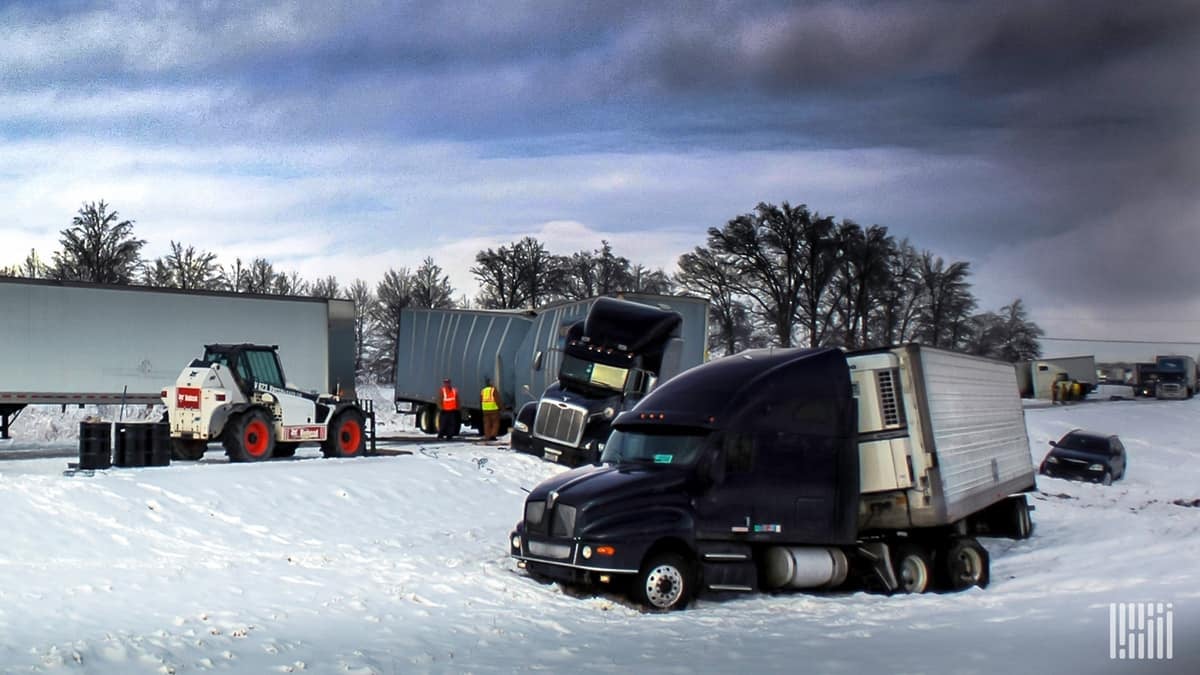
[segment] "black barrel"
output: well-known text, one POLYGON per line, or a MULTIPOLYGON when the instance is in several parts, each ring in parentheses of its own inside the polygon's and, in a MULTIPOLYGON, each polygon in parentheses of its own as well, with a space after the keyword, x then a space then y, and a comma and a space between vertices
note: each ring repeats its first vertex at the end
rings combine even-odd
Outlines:
POLYGON ((150 431, 150 439, 149 444, 150 452, 148 460, 148 466, 166 466, 170 464, 171 456, 171 442, 169 424, 165 422, 149 423, 150 431))
POLYGON ((111 454, 111 438, 112 426, 110 422, 85 422, 80 422, 79 445, 79 463, 78 468, 87 470, 106 469, 112 467, 111 454))
POLYGON ((116 427, 116 439, 113 462, 118 467, 146 467, 150 452, 150 425, 144 423, 128 422, 117 422, 116 427))

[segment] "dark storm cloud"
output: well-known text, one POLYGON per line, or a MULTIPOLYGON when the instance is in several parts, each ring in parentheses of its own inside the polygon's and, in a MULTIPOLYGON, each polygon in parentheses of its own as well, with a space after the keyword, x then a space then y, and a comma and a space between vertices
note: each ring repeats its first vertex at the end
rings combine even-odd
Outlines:
MULTIPOLYGON (((1056 260, 1077 270, 1070 284, 1054 284, 1054 292, 1080 299, 1097 291, 1121 298, 1195 290, 1182 270, 1187 248, 1170 246, 1172 234, 1196 227, 1200 105, 1200 4, 1194 0, 946 2, 503 2, 424 3, 70 2, 0 6, 0 86, 7 93, 163 98, 161 110, 148 104, 87 121, 85 104, 66 118, 56 105, 8 124, 7 133, 34 135, 76 130, 179 143, 332 141, 467 141, 483 156, 563 156, 582 152, 665 153, 895 149, 905 157, 946 159, 968 166, 956 176, 913 168, 872 194, 846 194, 812 207, 865 222, 879 222, 925 246, 975 261, 981 270, 999 246, 1018 252, 1014 265, 1038 261, 1018 276, 1043 281, 1056 260), (1089 263, 1118 254, 1142 264, 1167 256, 1173 262, 1151 281, 1125 280, 1118 289, 1089 263)), ((763 194, 761 200, 807 202, 806 194, 763 194)), ((719 213, 705 227, 737 214, 719 213)))

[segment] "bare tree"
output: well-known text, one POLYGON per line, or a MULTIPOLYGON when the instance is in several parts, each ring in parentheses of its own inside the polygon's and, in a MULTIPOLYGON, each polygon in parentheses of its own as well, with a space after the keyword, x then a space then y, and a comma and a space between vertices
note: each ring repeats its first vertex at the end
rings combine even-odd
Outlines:
POLYGON ((133 220, 119 220, 118 211, 108 211, 109 205, 102 200, 98 203, 84 203, 72 221, 72 226, 61 231, 61 250, 53 254, 52 276, 57 279, 116 284, 130 284, 141 266, 140 250, 146 241, 133 237, 133 220))

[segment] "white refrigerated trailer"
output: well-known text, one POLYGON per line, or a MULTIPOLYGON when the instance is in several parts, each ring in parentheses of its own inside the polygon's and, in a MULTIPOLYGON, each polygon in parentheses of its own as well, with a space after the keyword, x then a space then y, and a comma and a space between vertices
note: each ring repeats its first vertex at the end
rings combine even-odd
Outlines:
POLYGON ((307 391, 340 392, 349 399, 354 397, 354 303, 348 300, 103 285, 0 277, 0 438, 7 438, 10 424, 27 404, 161 403, 161 390, 175 382, 181 367, 196 357, 201 346, 212 343, 251 343, 275 345, 287 368, 288 381, 307 391))

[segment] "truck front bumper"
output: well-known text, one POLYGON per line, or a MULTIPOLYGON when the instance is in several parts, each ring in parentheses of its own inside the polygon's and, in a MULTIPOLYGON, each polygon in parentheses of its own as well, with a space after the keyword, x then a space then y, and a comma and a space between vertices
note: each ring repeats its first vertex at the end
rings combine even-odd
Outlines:
POLYGON ((537 437, 528 432, 522 432, 514 427, 510 441, 511 446, 516 451, 534 455, 570 467, 575 467, 598 462, 600 455, 600 443, 594 439, 583 438, 584 447, 578 448, 558 443, 537 437))
POLYGON ((520 568, 527 570, 533 574, 571 583, 593 583, 614 575, 637 574, 641 553, 626 545, 609 547, 613 553, 603 556, 598 550, 603 544, 570 539, 561 539, 527 536, 519 525, 510 535, 510 553, 520 568))

